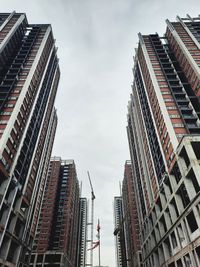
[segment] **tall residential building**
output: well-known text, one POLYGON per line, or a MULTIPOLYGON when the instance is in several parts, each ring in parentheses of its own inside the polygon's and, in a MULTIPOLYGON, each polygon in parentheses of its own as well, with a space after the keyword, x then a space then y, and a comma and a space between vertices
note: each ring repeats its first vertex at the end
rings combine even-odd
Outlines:
POLYGON ((77 252, 79 244, 78 240, 79 236, 78 225, 79 227, 79 186, 77 177, 75 164, 73 160, 62 160, 56 157, 51 159, 49 166, 46 185, 41 207, 39 214, 39 219, 36 228, 36 234, 34 242, 33 251, 31 255, 30 266, 58 266, 75 267, 77 263, 77 252))
POLYGON ((114 197, 114 222, 115 232, 117 233, 114 233, 115 237, 116 253, 116 257, 117 267, 127 267, 127 260, 125 243, 124 226, 124 216, 122 202, 122 198, 121 196, 118 196, 114 197))
POLYGON ((32 245, 44 184, 55 133, 57 121, 57 117, 54 107, 54 102, 57 90, 60 74, 52 30, 50 25, 32 24, 28 24, 25 13, 0 13, 0 265, 5 266, 22 266, 27 265, 25 255, 30 252, 32 245))
POLYGON ((140 249, 139 232, 139 227, 137 211, 137 206, 135 196, 135 190, 133 181, 132 168, 131 161, 126 160, 124 170, 124 176, 122 188, 122 202, 124 214, 124 226, 126 250, 127 264, 128 267, 140 267, 141 265, 141 253, 140 249))
POLYGON ((156 34, 145 35, 139 34, 139 44, 135 55, 133 72, 134 78, 133 82, 131 100, 128 107, 128 135, 133 173, 133 180, 135 189, 140 230, 140 241, 142 253, 143 266, 153 267, 164 266, 175 267, 188 266, 195 267, 200 266, 200 167, 199 163, 200 157, 200 104, 199 100, 200 86, 200 17, 194 18, 188 17, 182 19, 178 17, 176 22, 167 21, 167 29, 163 38, 156 34))
POLYGON ((88 214, 88 207, 87 198, 80 198, 79 203, 79 233, 78 240, 77 259, 77 267, 85 267, 86 263, 86 250, 87 232, 88 214))

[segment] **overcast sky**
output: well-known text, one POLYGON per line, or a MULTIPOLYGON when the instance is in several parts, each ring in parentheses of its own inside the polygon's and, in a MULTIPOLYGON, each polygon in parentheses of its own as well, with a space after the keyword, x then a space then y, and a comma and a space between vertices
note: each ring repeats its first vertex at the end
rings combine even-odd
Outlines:
MULTIPOLYGON (((60 59, 61 78, 56 101, 59 122, 55 140, 53 155, 60 156, 64 159, 75 159, 79 180, 83 182, 82 195, 90 198, 87 173, 89 169, 96 195, 95 206, 95 219, 100 218, 102 230, 102 265, 115 266, 115 256, 113 232, 113 199, 115 195, 119 195, 119 182, 123 177, 125 159, 129 159, 128 143, 126 133, 126 122, 127 104, 131 90, 134 49, 138 43, 137 33, 149 34, 157 32, 162 35, 166 29, 165 19, 175 20, 176 15, 183 17, 188 13, 192 16, 197 16, 200 11, 200 0, 180 1, 168 0, 140 0, 37 0, 33 1, 23 0, 1 0, 1 12, 10 12, 14 10, 18 12, 26 12, 29 23, 51 23, 58 48, 58 55, 60 59)), ((97 264, 97 256, 95 251, 93 263, 97 264)))

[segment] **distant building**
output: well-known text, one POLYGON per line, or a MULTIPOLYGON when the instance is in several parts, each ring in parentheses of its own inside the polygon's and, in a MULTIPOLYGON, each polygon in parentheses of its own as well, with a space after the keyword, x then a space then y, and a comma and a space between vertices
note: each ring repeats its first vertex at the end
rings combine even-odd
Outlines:
POLYGON ((57 125, 57 117, 54 105, 60 74, 57 55, 57 50, 55 46, 55 40, 53 36, 51 26, 47 24, 29 24, 24 13, 0 13, 0 266, 29 266, 25 255, 31 251, 40 204, 45 182, 46 175, 57 125))
MULTIPOLYGON (((61 160, 61 158, 52 158, 50 162, 48 173, 47 181, 44 194, 36 233, 33 250, 31 257, 30 266, 58 266, 75 267, 77 263, 77 253, 79 245, 79 187, 74 160, 61 160)), ((82 217, 83 218, 82 224, 85 226, 84 220, 86 215, 82 209, 82 217)), ((80 233, 83 238, 82 243, 84 243, 84 235, 80 233)), ((82 201, 82 206, 84 206, 82 201)))
POLYGON ((116 196, 114 199, 114 225, 116 233, 115 234, 116 253, 116 255, 117 267, 127 267, 126 249, 125 245, 124 226, 124 216, 122 204, 122 197, 116 196))
POLYGON ((176 22, 167 21, 167 28, 164 38, 157 34, 143 35, 139 34, 139 43, 134 60, 132 94, 128 109, 128 135, 132 165, 134 187, 135 187, 139 224, 139 233, 144 267, 159 267, 163 266, 174 267, 190 266, 195 267, 200 266, 200 173, 200 104, 199 100, 200 92, 200 17, 192 18, 188 16, 182 19, 178 17, 176 22))
POLYGON ((85 267, 86 261, 86 249, 87 231, 87 225, 88 207, 87 198, 80 198, 79 209, 79 229, 78 244, 79 242, 77 253, 78 253, 77 258, 77 267, 85 267))

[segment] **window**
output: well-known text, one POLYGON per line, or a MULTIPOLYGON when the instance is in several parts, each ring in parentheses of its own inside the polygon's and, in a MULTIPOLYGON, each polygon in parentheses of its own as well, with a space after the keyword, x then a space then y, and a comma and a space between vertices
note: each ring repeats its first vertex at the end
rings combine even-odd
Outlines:
POLYGON ((177 262, 177 267, 183 267, 183 265, 181 260, 180 258, 177 262))
POLYGON ((172 232, 171 237, 172 244, 173 248, 176 248, 178 245, 176 237, 174 232, 172 232))
POLYGON ((194 217, 194 212, 192 211, 186 216, 188 224, 192 233, 198 229, 198 227, 195 216, 194 217))

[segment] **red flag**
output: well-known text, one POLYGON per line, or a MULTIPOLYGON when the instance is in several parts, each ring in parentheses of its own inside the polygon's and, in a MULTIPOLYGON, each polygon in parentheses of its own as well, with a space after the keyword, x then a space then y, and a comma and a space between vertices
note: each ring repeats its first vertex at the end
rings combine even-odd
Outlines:
POLYGON ((98 219, 97 230, 97 232, 99 232, 101 228, 100 229, 100 224, 98 219))
POLYGON ((88 250, 92 250, 99 246, 100 242, 101 241, 96 241, 98 242, 93 242, 94 246, 93 247, 88 249, 88 250))

